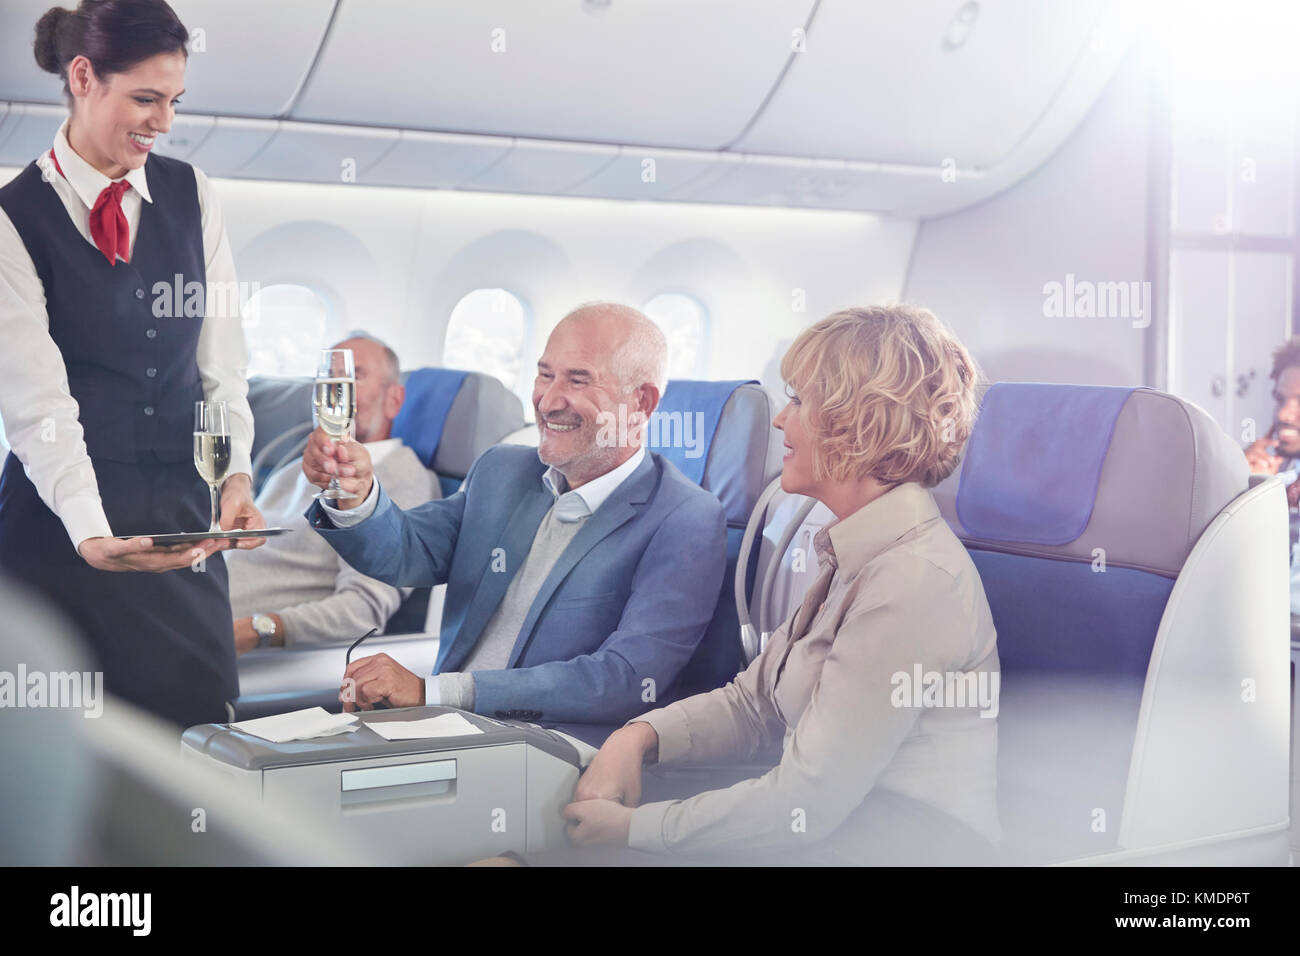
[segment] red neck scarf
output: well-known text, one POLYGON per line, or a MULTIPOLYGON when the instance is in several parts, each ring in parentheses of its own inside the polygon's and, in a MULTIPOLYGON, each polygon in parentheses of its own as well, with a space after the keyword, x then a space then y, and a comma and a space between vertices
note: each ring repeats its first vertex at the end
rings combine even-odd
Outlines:
MULTIPOLYGON (((89 223, 92 240, 111 265, 115 265, 119 254, 125 262, 130 260, 129 227, 121 205, 122 196, 130 184, 124 180, 111 183, 101 191, 90 213, 89 223)), ((52 148, 50 156, 57 171, 66 178, 52 148)))

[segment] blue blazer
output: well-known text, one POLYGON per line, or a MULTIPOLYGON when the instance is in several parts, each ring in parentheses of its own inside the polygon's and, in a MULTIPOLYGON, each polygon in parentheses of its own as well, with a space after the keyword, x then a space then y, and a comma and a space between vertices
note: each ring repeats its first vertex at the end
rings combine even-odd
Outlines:
MULTIPOLYGON (((648 453, 642 463, 585 522, 550 572, 526 617, 504 670, 475 671, 475 710, 482 714, 596 723, 621 722, 665 702, 675 680, 692 656, 718 604, 726 566, 726 520, 720 502, 655 453, 648 453)), ((404 511, 395 506, 381 488, 374 515, 351 529, 336 529, 315 502, 306 514, 311 524, 351 566, 393 586, 447 585, 435 673, 457 671, 469 655, 531 547, 537 530, 555 500, 541 480, 546 469, 531 446, 497 445, 478 457, 457 494, 404 511)))

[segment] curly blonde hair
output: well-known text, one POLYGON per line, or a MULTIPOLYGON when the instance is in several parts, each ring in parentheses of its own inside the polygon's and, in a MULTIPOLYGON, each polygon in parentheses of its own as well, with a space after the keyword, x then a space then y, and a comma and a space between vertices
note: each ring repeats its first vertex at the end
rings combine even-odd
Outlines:
POLYGON ((870 477, 889 485, 913 481, 932 488, 953 472, 975 421, 978 369, 963 345, 930 311, 908 304, 847 309, 834 313, 802 331, 781 362, 781 376, 800 398, 799 410, 808 431, 815 438, 814 469, 817 480, 849 481, 870 477))

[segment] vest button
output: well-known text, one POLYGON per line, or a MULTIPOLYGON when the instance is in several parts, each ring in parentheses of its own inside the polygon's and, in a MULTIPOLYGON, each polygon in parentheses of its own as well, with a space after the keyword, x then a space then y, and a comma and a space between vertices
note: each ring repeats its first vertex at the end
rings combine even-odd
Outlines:
POLYGON ((135 292, 135 297, 141 300, 145 298, 145 292, 142 288, 138 288, 135 292))
POLYGON ((151 378, 155 377, 158 369, 151 367, 146 370, 146 375, 151 378))
POLYGON ((157 334, 157 330, 152 328, 147 330, 145 334, 147 338, 151 339, 155 338, 157 334))
POLYGON ((153 416, 155 409, 151 406, 147 406, 142 410, 146 416, 153 416))

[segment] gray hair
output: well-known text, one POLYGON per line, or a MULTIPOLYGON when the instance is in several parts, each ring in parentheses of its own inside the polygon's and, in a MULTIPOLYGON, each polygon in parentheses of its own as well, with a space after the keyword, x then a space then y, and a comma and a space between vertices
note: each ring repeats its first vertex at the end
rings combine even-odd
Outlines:
POLYGON ((347 333, 339 342, 354 339, 361 339, 374 343, 380 347, 384 355, 386 384, 397 384, 400 379, 400 363, 396 352, 379 338, 363 330, 354 330, 347 333))
POLYGON ((618 319, 624 330, 624 339, 610 359, 611 369, 624 390, 629 391, 647 383, 655 385, 661 396, 667 385, 667 343, 665 335, 653 321, 641 311, 623 304, 605 301, 597 301, 582 304, 568 313, 564 320, 582 313, 601 313, 618 319))

